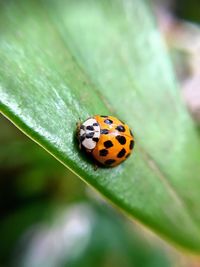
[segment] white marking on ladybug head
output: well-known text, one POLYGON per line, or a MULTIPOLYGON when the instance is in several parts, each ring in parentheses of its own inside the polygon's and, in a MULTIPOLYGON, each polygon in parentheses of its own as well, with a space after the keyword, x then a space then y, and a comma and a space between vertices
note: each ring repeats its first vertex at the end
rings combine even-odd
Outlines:
POLYGON ((83 123, 80 127, 79 136, 79 140, 82 146, 89 150, 90 150, 94 149, 100 137, 100 127, 96 120, 94 118, 90 118, 83 122, 83 123))

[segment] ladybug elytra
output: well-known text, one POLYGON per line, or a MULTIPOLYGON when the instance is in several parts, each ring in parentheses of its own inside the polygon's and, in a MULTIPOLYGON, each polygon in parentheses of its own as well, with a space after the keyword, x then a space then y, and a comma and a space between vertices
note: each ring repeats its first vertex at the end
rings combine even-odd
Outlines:
POLYGON ((79 125, 77 130, 79 143, 80 148, 91 154, 94 159, 99 163, 106 166, 111 167, 116 166, 125 160, 129 157, 133 149, 134 145, 134 138, 129 126, 118 119, 112 116, 106 116, 96 115, 89 118, 81 124, 79 125))

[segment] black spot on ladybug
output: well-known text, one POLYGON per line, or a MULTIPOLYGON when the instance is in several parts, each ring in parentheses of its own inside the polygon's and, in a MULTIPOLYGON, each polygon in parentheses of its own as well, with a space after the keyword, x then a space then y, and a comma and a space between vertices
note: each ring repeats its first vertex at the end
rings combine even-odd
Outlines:
POLYGON ((101 129, 101 134, 108 134, 109 132, 109 130, 107 129, 101 129))
POLYGON ((90 132, 86 134, 86 138, 93 138, 94 134, 94 132, 90 132))
POLYGON ((105 161, 104 164, 106 165, 110 165, 114 163, 116 161, 113 159, 109 159, 105 161))
POLYGON ((125 130, 124 126, 120 125, 116 127, 116 131, 117 130, 120 132, 125 132, 125 130))
POLYGON ((91 139, 95 142, 98 142, 100 140, 96 137, 94 137, 91 139))
POLYGON ((89 124, 86 128, 87 130, 94 131, 94 127, 90 125, 89 124))
POLYGON ((99 151, 99 155, 102 156, 107 156, 108 152, 108 150, 104 149, 103 149, 99 151))
POLYGON ((113 146, 113 143, 109 140, 107 141, 105 141, 104 144, 105 148, 109 148, 113 146))
POLYGON ((101 115, 101 117, 106 118, 109 116, 101 115))
POLYGON ((130 142, 129 148, 132 150, 134 146, 134 143, 132 139, 130 142))
POLYGON ((129 153, 124 157, 127 158, 130 156, 130 153, 129 153))
POLYGON ((121 145, 124 145, 126 142, 126 138, 124 136, 118 135, 117 134, 116 138, 121 145))
POLYGON ((131 130, 130 131, 130 135, 133 136, 133 134, 131 130))
POLYGON ((93 123, 93 126, 99 126, 99 124, 97 123, 93 123))
POLYGON ((113 122, 113 121, 109 119, 105 119, 107 120, 104 120, 104 123, 111 125, 113 122))
POLYGON ((126 150, 124 148, 122 149, 121 150, 117 155, 118 158, 122 158, 126 153, 126 150))

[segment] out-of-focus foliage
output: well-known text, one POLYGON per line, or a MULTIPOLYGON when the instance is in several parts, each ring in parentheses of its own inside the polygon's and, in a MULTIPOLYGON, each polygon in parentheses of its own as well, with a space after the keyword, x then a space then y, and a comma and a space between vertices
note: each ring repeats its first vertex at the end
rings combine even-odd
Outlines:
POLYGON ((172 1, 174 5, 174 12, 179 18, 193 22, 200 23, 200 5, 199 0, 189 0, 191 1, 183 0, 175 0, 177 1, 172 1))
POLYGON ((136 266, 145 267, 167 267, 171 266, 169 260, 162 250, 157 248, 151 242, 147 241, 138 234, 133 229, 108 207, 86 202, 71 205, 60 214, 58 212, 51 224, 43 223, 38 225, 28 233, 21 243, 19 251, 24 251, 18 261, 14 260, 14 266, 19 265, 25 267, 41 267, 45 266, 52 267, 62 266, 79 267, 90 267, 115 266, 119 267, 123 266, 128 267, 136 266))
POLYGON ((46 218, 54 206, 55 202, 65 201, 70 202, 82 198, 84 186, 72 173, 67 171, 64 167, 45 152, 20 132, 1 116, 0 119, 0 174, 0 216, 1 220, 0 233, 1 238, 0 249, 1 258, 8 258, 14 244, 23 231, 32 224, 46 218))
POLYGON ((1 238, 0 247, 0 266, 29 267, 91 267, 120 266, 129 267, 135 266, 146 267, 168 267, 172 265, 164 250, 154 243, 137 233, 134 227, 110 208, 96 200, 92 200, 88 195, 82 182, 44 151, 22 134, 2 117, 0 117, 0 148, 0 185, 1 207, 0 234, 1 238))

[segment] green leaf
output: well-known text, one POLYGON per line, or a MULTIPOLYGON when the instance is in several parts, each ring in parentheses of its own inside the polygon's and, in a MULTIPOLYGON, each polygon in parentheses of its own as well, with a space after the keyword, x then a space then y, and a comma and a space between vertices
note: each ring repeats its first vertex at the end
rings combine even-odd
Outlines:
POLYGON ((166 50, 149 8, 145 1, 111 0, 96 1, 92 0, 72 1, 56 0, 16 1, 12 0, 0 2, 0 108, 3 114, 32 139, 43 147, 86 182, 94 187, 121 209, 172 242, 196 252, 200 252, 200 215, 199 211, 200 189, 200 141, 199 136, 181 101, 166 50), (124 164, 112 169, 99 169, 95 171, 90 161, 80 153, 74 135, 79 118, 83 120, 94 114, 112 114, 127 122, 134 130, 136 141, 135 153, 124 164))

